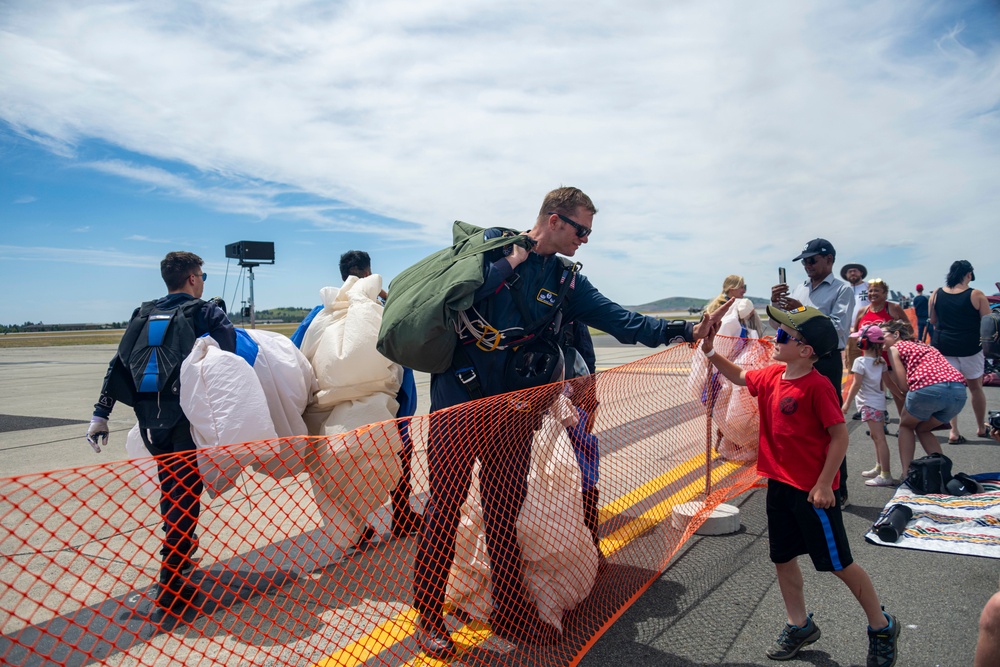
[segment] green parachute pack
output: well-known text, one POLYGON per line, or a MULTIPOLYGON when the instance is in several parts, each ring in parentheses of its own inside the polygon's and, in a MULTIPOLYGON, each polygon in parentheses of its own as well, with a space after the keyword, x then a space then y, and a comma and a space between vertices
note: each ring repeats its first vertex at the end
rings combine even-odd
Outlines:
POLYGON ((453 245, 432 254, 403 271, 390 283, 377 344, 378 351, 390 360, 418 371, 441 374, 450 368, 458 339, 456 325, 459 314, 473 305, 474 292, 484 283, 484 253, 514 243, 530 249, 530 239, 515 230, 501 228, 502 236, 484 240, 484 229, 461 221, 455 221, 453 227, 453 245))

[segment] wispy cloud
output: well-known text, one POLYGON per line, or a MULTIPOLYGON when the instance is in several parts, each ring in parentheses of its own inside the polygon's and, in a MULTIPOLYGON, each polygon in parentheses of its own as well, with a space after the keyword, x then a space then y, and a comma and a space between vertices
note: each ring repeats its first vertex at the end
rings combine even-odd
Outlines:
POLYGON ((136 154, 134 161, 88 159, 83 166, 207 208, 275 221, 301 220, 323 230, 379 234, 388 242, 447 240, 450 219, 527 228, 545 191, 560 184, 576 184, 590 193, 601 210, 585 260, 595 281, 620 281, 623 260, 635 274, 636 290, 657 297, 740 269, 763 274, 813 236, 833 234, 843 241, 841 255, 863 256, 877 242, 872 230, 914 239, 914 263, 954 256, 995 225, 1000 199, 994 176, 1000 169, 1000 51, 997 39, 976 26, 996 24, 994 3, 814 3, 797 1, 753 3, 598 3, 581 12, 570 2, 377 2, 333 4, 313 1, 134 4, 130 2, 74 3, 39 0, 7 8, 0 38, 0 116, 15 129, 68 155, 87 138, 104 140, 136 154))
POLYGON ((64 248, 44 246, 35 246, 31 247, 21 246, 0 245, 0 261, 52 262, 100 266, 107 267, 140 268, 148 270, 150 266, 157 266, 162 256, 143 256, 133 253, 95 248, 64 248))
POLYGON ((147 236, 141 235, 131 235, 127 237, 124 240, 133 241, 146 242, 150 243, 163 244, 173 244, 176 242, 169 239, 155 239, 147 236))
POLYGON ((78 227, 71 230, 75 233, 87 233, 91 231, 91 227, 89 226, 81 226, 83 227, 78 227))
POLYGON ((15 199, 13 203, 19 205, 28 204, 37 201, 37 198, 33 196, 22 196, 15 199))

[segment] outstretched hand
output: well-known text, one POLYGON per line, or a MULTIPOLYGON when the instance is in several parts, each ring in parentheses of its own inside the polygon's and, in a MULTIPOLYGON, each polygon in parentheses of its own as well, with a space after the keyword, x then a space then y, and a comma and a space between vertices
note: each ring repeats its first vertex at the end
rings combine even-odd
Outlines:
POLYGON ((730 298, 728 301, 710 315, 706 313, 702 317, 700 321, 693 327, 693 338, 697 340, 705 338, 711 333, 713 336, 724 316, 735 302, 735 298, 730 298))

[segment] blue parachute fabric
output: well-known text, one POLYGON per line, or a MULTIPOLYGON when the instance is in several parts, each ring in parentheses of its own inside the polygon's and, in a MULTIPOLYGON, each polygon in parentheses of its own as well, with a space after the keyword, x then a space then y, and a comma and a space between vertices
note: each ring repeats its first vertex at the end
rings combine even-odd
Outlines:
POLYGON ((299 326, 290 338, 296 347, 300 348, 306 332, 311 323, 318 313, 324 308, 322 304, 315 307, 300 324, 299 326))
POLYGON ((171 316, 155 315, 150 317, 148 325, 148 347, 161 347, 169 324, 171 320, 171 316))
POLYGON ((579 421, 576 427, 567 428, 582 475, 582 491, 586 492, 595 488, 599 480, 599 461, 600 455, 598 438, 592 434, 586 432, 586 426, 588 419, 588 414, 584 409, 577 407, 579 421))
POLYGON ((244 359, 252 367, 256 360, 259 350, 259 346, 257 342, 253 340, 247 332, 241 328, 236 328, 236 354, 244 359))
MULTIPOLYGON (((142 380, 138 390, 140 392, 157 392, 159 389, 158 385, 159 371, 156 349, 152 349, 149 359, 144 370, 142 380)), ((162 342, 162 333, 159 341, 162 342)))

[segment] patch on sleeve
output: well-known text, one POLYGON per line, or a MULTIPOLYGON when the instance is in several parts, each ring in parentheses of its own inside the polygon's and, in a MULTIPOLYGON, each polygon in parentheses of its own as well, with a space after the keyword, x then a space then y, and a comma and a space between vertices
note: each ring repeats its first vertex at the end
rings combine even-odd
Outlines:
POLYGON ((546 289, 542 288, 537 295, 536 300, 540 302, 549 306, 554 306, 556 302, 557 295, 553 292, 546 289))

